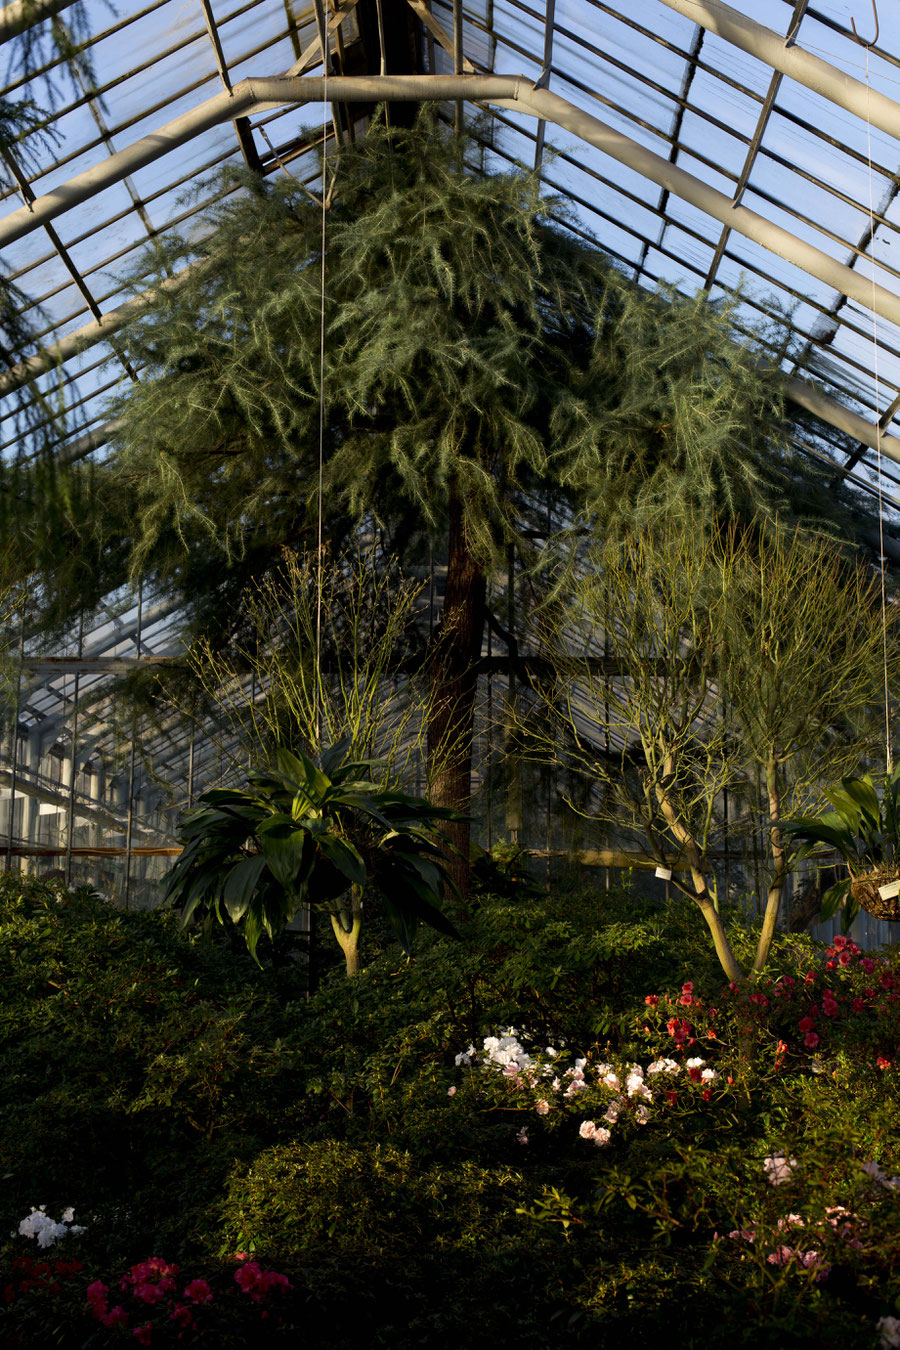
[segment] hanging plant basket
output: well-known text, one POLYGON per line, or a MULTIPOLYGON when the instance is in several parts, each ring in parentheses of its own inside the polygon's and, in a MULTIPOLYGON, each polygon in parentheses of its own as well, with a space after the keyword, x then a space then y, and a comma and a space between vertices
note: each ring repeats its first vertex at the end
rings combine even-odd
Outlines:
POLYGON ((900 921, 900 869, 896 864, 882 867, 854 876, 851 886, 852 897, 858 904, 875 918, 890 921, 900 921), (888 891, 887 897, 881 894, 882 888, 888 891))

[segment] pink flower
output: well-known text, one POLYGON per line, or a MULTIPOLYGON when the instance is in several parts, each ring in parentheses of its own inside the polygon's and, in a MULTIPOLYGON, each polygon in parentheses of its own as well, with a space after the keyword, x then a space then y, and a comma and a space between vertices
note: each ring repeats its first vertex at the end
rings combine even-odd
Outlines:
POLYGON ((645 996, 644 1003, 648 1006, 654 1007, 658 1006, 659 1000, 659 996, 653 994, 645 996))
POLYGON ((213 1297, 211 1289, 207 1281, 201 1278, 198 1278, 191 1281, 184 1289, 184 1297, 191 1300, 196 1303, 206 1303, 211 1302, 213 1297))
POLYGON ((832 946, 838 951, 840 951, 849 945, 849 939, 843 935, 837 935, 833 940, 832 946))
POLYGON ((805 1034, 813 1030, 815 1026, 815 1020, 809 1017, 805 1017, 799 1020, 798 1027, 799 1031, 805 1034))
POLYGON ((262 1275, 259 1282, 259 1288, 265 1295, 273 1290, 288 1290, 294 1287, 285 1275, 274 1271, 266 1271, 262 1275))
POLYGON ((151 1343, 152 1325, 148 1323, 140 1327, 134 1329, 132 1333, 133 1337, 143 1346, 149 1346, 151 1343))
POLYGON ((158 1284, 141 1283, 135 1285, 133 1289, 134 1297, 140 1301, 149 1305, 154 1304, 162 1300, 164 1296, 164 1292, 158 1284))
POLYGON ((170 1320, 174 1320, 179 1327, 184 1328, 190 1327, 193 1323, 193 1314, 191 1310, 187 1305, 179 1303, 175 1305, 174 1309, 170 1314, 170 1320))
POLYGON ((837 1015, 839 1008, 838 1003, 832 998, 825 998, 823 1001, 822 1010, 824 1015, 829 1017, 837 1015))
POLYGON ((251 1292, 257 1283, 262 1270, 256 1261, 249 1261, 235 1272, 234 1279, 242 1291, 246 1293, 251 1292))
MULTIPOLYGON (((457 1087, 455 1085, 451 1085, 447 1093, 448 1096, 451 1097, 455 1095, 457 1091, 457 1087)), ((239 1255, 241 1259, 247 1259, 248 1254, 244 1253, 239 1255)))
POLYGON ((804 1044, 807 1049, 815 1049, 819 1044, 820 1037, 814 1032, 809 1032, 804 1039, 804 1044))
POLYGON ((852 959, 852 953, 845 950, 840 953, 838 960, 841 966, 845 966, 849 965, 852 959))
POLYGON ((778 1247, 775 1251, 769 1254, 766 1259, 768 1263, 781 1267, 785 1266, 794 1255, 794 1249, 783 1245, 778 1247))
POLYGON ((855 997, 852 1001, 852 1009, 854 1013, 860 1012, 865 1008, 864 1000, 860 997, 855 997))
POLYGON ((108 1302, 107 1301, 109 1289, 102 1281, 96 1280, 86 1289, 86 1295, 91 1311, 97 1319, 107 1311, 108 1302))
POLYGON ((548 1114, 550 1107, 549 1102, 545 1099, 541 1099, 536 1103, 535 1108, 536 1112, 542 1116, 548 1114))
POLYGON ((870 958, 863 958, 860 962, 861 968, 867 973, 871 974, 875 969, 875 961, 870 958))
POLYGON ((99 1317, 100 1322, 107 1328, 112 1328, 118 1325, 127 1325, 128 1319, 128 1315, 122 1306, 117 1305, 99 1317))

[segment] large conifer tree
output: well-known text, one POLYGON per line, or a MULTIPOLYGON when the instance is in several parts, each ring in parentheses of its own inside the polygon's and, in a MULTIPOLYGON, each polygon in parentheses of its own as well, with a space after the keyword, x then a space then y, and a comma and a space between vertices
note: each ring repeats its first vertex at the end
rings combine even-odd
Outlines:
POLYGON ((164 288, 127 335, 130 356, 142 373, 110 409, 118 424, 111 461, 95 478, 91 500, 105 523, 92 537, 93 592, 121 580, 126 552, 133 575, 152 576, 179 589, 193 627, 222 642, 235 624, 242 587, 270 570, 281 546, 314 547, 319 506, 320 321, 324 307, 324 420, 322 434, 322 503, 326 539, 340 540, 362 519, 377 522, 394 552, 421 560, 432 546, 447 566, 442 617, 429 652, 435 692, 428 744, 440 768, 431 786, 436 803, 468 807, 476 668, 484 631, 487 580, 513 547, 529 562, 543 525, 533 506, 552 492, 587 523, 611 529, 669 516, 789 512, 798 500, 812 513, 829 511, 829 500, 790 452, 778 379, 759 365, 758 354, 735 344, 728 313, 705 302, 639 290, 599 252, 553 221, 535 180, 525 172, 488 177, 464 167, 465 152, 426 114, 411 132, 374 125, 367 138, 341 152, 328 193, 322 294, 322 205, 288 175, 274 182, 252 180, 211 215, 204 238, 174 242, 155 255, 139 279, 142 290, 194 263, 178 286, 164 288))

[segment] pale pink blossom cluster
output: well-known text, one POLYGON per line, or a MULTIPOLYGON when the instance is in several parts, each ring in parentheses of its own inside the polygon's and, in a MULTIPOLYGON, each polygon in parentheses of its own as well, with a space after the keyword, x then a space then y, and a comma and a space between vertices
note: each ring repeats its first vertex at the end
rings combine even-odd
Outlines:
POLYGON ((900 1319, 890 1316, 880 1318, 876 1328, 880 1334, 880 1350, 900 1350, 900 1319))
POLYGON ((798 1165, 796 1160, 786 1156, 782 1151, 766 1157, 763 1161, 763 1168, 770 1184, 775 1185, 783 1184, 791 1179, 792 1174, 798 1165))
POLYGON ((611 1133, 608 1129, 596 1125, 594 1121, 586 1120, 581 1123, 579 1130, 579 1134, 581 1138, 592 1141, 596 1145, 601 1147, 607 1145, 611 1137, 611 1133))

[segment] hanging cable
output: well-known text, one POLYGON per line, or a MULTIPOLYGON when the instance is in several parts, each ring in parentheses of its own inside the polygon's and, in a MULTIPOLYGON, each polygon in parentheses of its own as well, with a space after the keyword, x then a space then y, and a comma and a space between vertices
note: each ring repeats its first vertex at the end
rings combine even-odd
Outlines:
MULTIPOLYGON (((886 588, 884 542, 882 464, 881 442, 882 438, 881 417, 876 415, 875 429, 876 433, 877 479, 879 514, 879 561, 881 573, 881 593, 884 713, 885 719, 885 750, 886 770, 889 775, 893 767, 890 720, 890 704, 887 647, 886 588)), ((878 415, 880 399, 878 360, 878 321, 875 306, 876 269, 872 150, 871 143, 871 121, 867 113, 867 143, 871 265, 873 300, 873 365, 875 410, 878 415)), ((869 44, 863 44, 866 52, 866 87, 870 90, 869 55, 869 44)))
POLYGON ((324 447, 325 381, 324 375, 325 353, 325 295, 326 259, 327 170, 328 74, 327 24, 323 24, 322 47, 324 79, 323 88, 324 105, 322 143, 320 302, 319 399, 317 513, 316 665, 314 692, 315 726, 318 755, 322 753, 322 690, 321 685, 323 576, 324 572, 323 537, 324 447))

